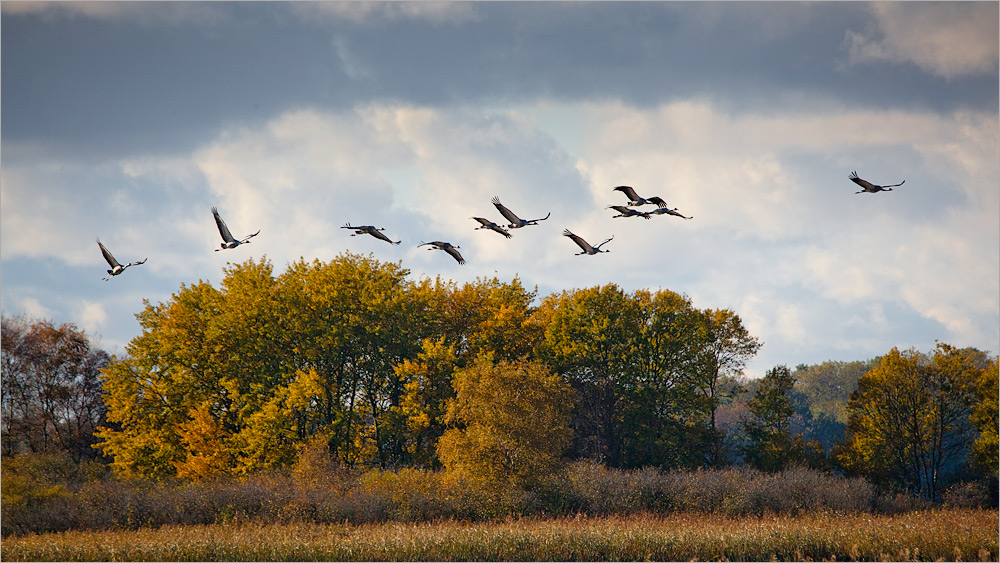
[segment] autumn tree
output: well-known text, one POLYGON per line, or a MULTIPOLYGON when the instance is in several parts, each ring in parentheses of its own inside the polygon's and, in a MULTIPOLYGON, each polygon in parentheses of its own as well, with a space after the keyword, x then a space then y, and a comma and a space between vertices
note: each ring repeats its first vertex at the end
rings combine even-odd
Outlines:
POLYGON ((142 333, 127 345, 128 356, 110 365, 105 376, 111 426, 100 431, 103 451, 112 456, 118 473, 151 476, 171 475, 204 453, 194 447, 196 428, 210 429, 223 448, 217 460, 228 460, 227 472, 246 472, 291 463, 301 442, 316 433, 327 435, 331 449, 344 464, 362 461, 388 465, 404 450, 394 423, 393 408, 401 403, 405 389, 394 373, 395 364, 415 355, 427 331, 427 302, 402 267, 347 253, 327 263, 298 261, 276 278, 265 259, 227 267, 220 290, 204 282, 181 288, 167 303, 150 304, 138 315, 142 333))
POLYGON ((571 439, 568 417, 572 402, 571 389, 544 365, 527 360, 493 362, 489 355, 483 355, 470 366, 457 372, 454 377, 455 397, 449 401, 445 420, 450 426, 438 442, 437 450, 446 469, 494 484, 510 483, 529 488, 543 477, 556 471, 563 463, 563 454, 571 439))
POLYGON ((452 380, 458 359, 453 345, 446 345, 443 337, 435 341, 426 338, 422 344, 422 350, 414 360, 405 360, 396 366, 396 375, 405 385, 405 394, 401 403, 397 408, 406 423, 405 427, 406 445, 410 463, 427 468, 438 466, 436 444, 446 428, 447 402, 455 396, 452 380))
POLYGON ((848 438, 838 457, 848 470, 868 476, 883 486, 907 490, 930 499, 937 499, 943 482, 963 461, 973 436, 969 419, 976 383, 986 365, 985 354, 974 349, 959 349, 940 342, 930 358, 913 350, 902 352, 895 348, 880 360, 879 364, 859 380, 858 389, 852 396, 848 405, 850 417, 848 438))
POLYGON ((105 408, 101 400, 100 370, 106 366, 110 359, 107 353, 95 347, 84 332, 68 322, 57 327, 49 321, 3 315, 0 325, 0 348, 2 356, 2 451, 6 455, 29 451, 38 453, 67 452, 76 461, 95 458, 97 452, 90 447, 94 441, 93 431, 104 422, 105 408))
POLYGON ((989 364, 986 369, 982 370, 975 387, 976 398, 971 415, 971 420, 979 434, 972 446, 972 455, 976 464, 995 480, 998 476, 998 427, 1000 427, 1000 408, 998 402, 998 358, 994 358, 989 364))

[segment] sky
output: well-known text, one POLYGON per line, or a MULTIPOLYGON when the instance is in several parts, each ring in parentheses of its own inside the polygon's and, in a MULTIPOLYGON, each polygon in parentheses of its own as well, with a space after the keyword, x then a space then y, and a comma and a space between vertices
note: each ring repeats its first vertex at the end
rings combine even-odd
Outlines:
POLYGON ((2 2, 0 15, 0 304, 4 313, 74 323, 106 350, 119 356, 141 329, 134 315, 200 279, 219 287, 227 264, 266 257, 278 275, 298 259, 328 261, 347 251, 403 265, 414 280, 439 276, 462 283, 482 278, 519 279, 540 296, 612 283, 627 291, 665 289, 687 295, 698 309, 732 309, 763 346, 746 371, 757 377, 773 366, 870 359, 896 348, 930 351, 938 341, 997 353, 1000 346, 1000 96, 998 2, 467 2, 95 2, 2 2), (616 218, 608 206, 626 203, 618 185, 629 185, 690 217, 616 218), (505 238, 477 228, 473 215, 503 222, 490 200, 494 195, 522 218, 552 217, 505 238), (260 230, 251 243, 216 253, 221 240, 209 210, 215 205, 238 238, 260 230), (121 262, 149 259, 107 282, 97 236, 121 262), (595 244, 613 236, 602 254, 581 257, 564 228, 595 244), (398 247, 341 228, 345 223, 382 226, 398 247), (876 184, 906 183, 890 192, 855 194, 851 171, 876 184), (434 239, 459 245, 467 264, 417 244, 434 239))

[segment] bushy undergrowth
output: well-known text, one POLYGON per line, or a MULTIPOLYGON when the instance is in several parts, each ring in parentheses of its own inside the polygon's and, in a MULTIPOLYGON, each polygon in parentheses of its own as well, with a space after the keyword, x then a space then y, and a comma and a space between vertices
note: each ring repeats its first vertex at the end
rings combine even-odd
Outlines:
POLYGON ((405 469, 394 471, 348 471, 335 466, 299 467, 290 471, 189 482, 122 480, 106 477, 94 479, 26 479, 24 469, 4 462, 2 536, 69 530, 132 529, 177 524, 322 522, 327 523, 418 522, 444 519, 470 521, 495 520, 521 516, 612 515, 706 513, 733 516, 772 514, 792 515, 812 511, 846 513, 869 512, 884 506, 899 507, 901 503, 878 500, 871 486, 862 479, 841 477, 800 467, 773 474, 742 468, 691 471, 611 470, 593 462, 576 462, 530 489, 478 482, 448 472, 405 469))

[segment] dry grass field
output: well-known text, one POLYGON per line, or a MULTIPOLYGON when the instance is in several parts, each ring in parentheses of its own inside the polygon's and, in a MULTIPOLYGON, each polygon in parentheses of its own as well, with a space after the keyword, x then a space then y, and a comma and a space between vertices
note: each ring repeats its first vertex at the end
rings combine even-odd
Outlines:
POLYGON ((544 519, 529 518, 489 523, 442 521, 430 523, 332 524, 301 523, 279 524, 238 523, 197 526, 169 526, 117 531, 76 531, 5 538, 2 545, 3 561, 125 561, 228 560, 232 561, 335 560, 343 561, 582 560, 723 560, 768 561, 773 560, 998 561, 998 513, 994 510, 941 509, 892 515, 817 513, 804 513, 797 516, 747 516, 736 518, 710 514, 676 514, 667 516, 591 517, 544 519))

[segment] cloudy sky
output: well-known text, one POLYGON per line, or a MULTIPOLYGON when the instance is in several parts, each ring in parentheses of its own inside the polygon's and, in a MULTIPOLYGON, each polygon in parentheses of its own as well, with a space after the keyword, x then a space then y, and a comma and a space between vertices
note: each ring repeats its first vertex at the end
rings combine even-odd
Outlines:
POLYGON ((440 275, 463 283, 480 277, 519 278, 542 294, 615 282, 626 290, 666 288, 689 296, 698 308, 733 308, 764 346, 747 371, 756 376, 775 365, 868 359, 896 347, 929 350, 939 341, 998 352, 1000 333, 1000 149, 998 145, 998 2, 817 2, 288 3, 25 3, 2 3, 2 201, 0 205, 0 298, 4 312, 75 323, 116 354, 137 334, 142 301, 163 302, 183 285, 207 279, 217 286, 226 263, 267 256, 278 274, 298 258, 328 260, 347 250, 402 264, 417 278, 440 275), (692 218, 614 219, 607 206, 626 202, 612 187, 625 184, 647 197, 657 195, 692 218), (472 215, 502 220, 489 201, 494 194, 523 218, 552 217, 507 239, 476 228, 472 215), (217 206, 237 237, 261 230, 251 244, 222 252, 210 207, 217 206), (149 260, 106 282, 98 235, 120 261, 149 260), (594 243, 614 235, 607 254, 585 256, 561 233, 566 227, 594 243), (340 229, 346 223, 380 225, 399 247, 340 229), (906 183, 892 192, 855 195, 852 171, 877 184, 906 183), (442 239, 461 246, 466 265, 416 245, 442 239))

